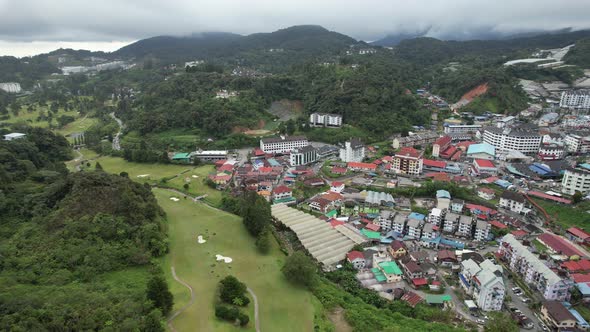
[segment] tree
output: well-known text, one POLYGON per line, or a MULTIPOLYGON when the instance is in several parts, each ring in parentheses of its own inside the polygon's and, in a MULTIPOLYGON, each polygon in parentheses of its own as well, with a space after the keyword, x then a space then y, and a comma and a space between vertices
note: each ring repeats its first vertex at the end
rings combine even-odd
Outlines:
POLYGON ((247 286, 232 275, 226 277, 219 282, 219 293, 221 301, 230 304, 236 304, 238 298, 241 304, 246 306, 249 302, 249 299, 244 295, 247 290, 247 286))
POLYGON ((260 233, 257 238, 255 243, 257 248, 260 252, 265 254, 269 252, 271 244, 270 232, 267 226, 267 228, 260 233))
POLYGON ((516 322, 512 319, 507 314, 499 312, 489 313, 489 319, 484 327, 484 331, 489 332, 518 332, 519 328, 516 322))
POLYGON ((272 217, 271 215, 269 203, 262 197, 254 192, 250 192, 246 194, 242 203, 243 211, 242 215, 243 217, 243 222, 247 229, 253 236, 257 236, 263 232, 270 223, 272 217))
POLYGON ((103 168, 99 162, 96 162, 95 166, 95 170, 99 170, 102 171, 103 169, 103 168))
POLYGON ((301 251, 297 251, 288 257, 282 269, 282 271, 286 278, 291 282, 295 284, 307 287, 313 286, 316 281, 317 275, 317 268, 315 263, 306 255, 301 251))
POLYGON ((580 191, 576 191, 572 197, 572 200, 574 204, 581 202, 584 196, 583 195, 580 191))
POLYGON ((126 178, 129 178, 129 174, 127 172, 123 171, 121 172, 120 172, 119 176, 126 178))
POLYGON ((165 329, 162 323, 162 315, 159 309, 154 309, 146 316, 143 325, 142 331, 149 332, 163 332, 166 330, 165 329))
POLYGON ((186 182, 183 186, 184 189, 187 190, 189 189, 189 184, 187 183, 186 182))
POLYGON ((157 272, 153 274, 149 281, 148 281, 146 294, 148 299, 153 303, 156 308, 160 309, 163 315, 167 316, 172 309, 173 305, 173 296, 169 289, 167 284, 162 274, 157 272))

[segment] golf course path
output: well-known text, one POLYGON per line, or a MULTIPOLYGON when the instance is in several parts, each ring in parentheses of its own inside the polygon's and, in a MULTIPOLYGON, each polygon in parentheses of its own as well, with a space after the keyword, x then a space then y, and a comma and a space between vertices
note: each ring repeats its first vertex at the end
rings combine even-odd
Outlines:
MULTIPOLYGON (((175 332, 176 331, 172 324, 172 320, 174 319, 185 310, 194 303, 195 299, 194 291, 192 287, 187 283, 179 278, 176 274, 174 266, 171 266, 171 269, 172 275, 175 280, 189 289, 191 296, 191 298, 189 302, 183 307, 173 313, 167 321, 168 326, 170 330, 175 332)), ((257 303, 256 301, 255 299, 255 303, 257 303)))
POLYGON ((254 314, 255 326, 256 332, 260 332, 261 331, 260 329, 259 310, 259 305, 257 297, 253 291, 248 286, 247 290, 252 297, 254 301, 254 314))

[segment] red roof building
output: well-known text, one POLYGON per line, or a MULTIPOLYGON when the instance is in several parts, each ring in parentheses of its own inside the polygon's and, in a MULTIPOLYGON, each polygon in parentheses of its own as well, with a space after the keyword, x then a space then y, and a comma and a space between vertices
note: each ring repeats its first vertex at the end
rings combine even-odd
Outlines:
POLYGON ((492 222, 491 220, 489 224, 493 227, 495 227, 499 229, 504 229, 508 228, 508 226, 498 221, 494 220, 492 222))
POLYGON ((411 147, 404 147, 400 149, 400 151, 396 153, 396 156, 402 156, 415 158, 419 158, 421 155, 421 153, 417 150, 411 147))
POLYGON ((526 195, 533 196, 544 199, 553 201, 564 204, 571 204, 572 202, 573 201, 564 198, 547 194, 542 192, 536 191, 528 191, 526 195))
POLYGON ((434 168, 438 168, 442 169, 446 168, 447 165, 446 162, 442 161, 438 161, 429 159, 423 159, 423 166, 425 167, 434 168))
POLYGON ((590 261, 588 260, 582 260, 578 261, 568 261, 561 264, 561 267, 571 273, 576 272, 589 272, 590 270, 590 261))
POLYGON ((448 148, 452 141, 451 137, 447 135, 444 136, 439 138, 433 143, 432 156, 435 157, 439 157, 440 152, 443 151, 448 148))
POLYGON ((346 224, 342 221, 340 221, 335 219, 331 219, 330 222, 330 226, 334 228, 338 226, 346 224))
POLYGON ((463 153, 463 151, 459 150, 455 153, 454 153, 450 159, 452 161, 458 161, 461 157, 463 153))
POLYGON ((331 168, 331 173, 338 174, 346 174, 347 170, 347 169, 343 167, 339 167, 335 166, 331 168))
POLYGON ((570 257, 576 255, 581 257, 586 256, 581 251, 574 247, 574 245, 570 243, 565 239, 553 234, 547 233, 541 234, 537 239, 550 249, 556 253, 566 255, 570 257))
POLYGON ((498 171, 497 167, 490 160, 482 159, 474 159, 473 163, 473 167, 474 173, 479 174, 496 174, 498 171))
POLYGON ((273 194, 279 194, 288 193, 292 192, 292 189, 288 187, 283 185, 279 185, 273 189, 273 194))
POLYGON ((347 253, 347 257, 348 261, 352 262, 353 261, 356 259, 363 259, 364 261, 364 254, 359 251, 349 251, 351 252, 347 253))
POLYGON ((441 158, 445 159, 449 159, 457 152, 457 148, 453 146, 450 146, 445 149, 439 154, 441 158))
POLYGON ((577 227, 570 227, 566 232, 566 236, 569 240, 581 243, 586 243, 590 242, 590 234, 583 230, 577 227))
POLYGON ((574 273, 569 276, 574 280, 575 283, 586 283, 590 282, 590 274, 586 274, 574 273))
POLYGON ((371 231, 379 232, 380 230, 380 225, 374 224, 375 223, 370 223, 365 226, 365 229, 367 229, 371 231))
POLYGON ((432 181, 446 182, 450 182, 451 180, 450 176, 447 173, 443 172, 434 172, 432 173, 426 173, 424 176, 428 178, 432 178, 434 180, 432 181))
POLYGON ((515 237, 515 238, 520 240, 521 239, 528 235, 528 233, 526 231, 522 230, 515 230, 510 233, 515 237))
POLYGON ((421 297, 417 294, 411 291, 407 291, 401 298, 401 300, 406 302, 412 307, 414 307, 419 303, 423 301, 423 298, 421 297))
POLYGON ((372 163, 353 162, 349 162, 347 165, 348 169, 355 170, 371 171, 375 171, 377 167, 377 165, 372 163))
POLYGON ((413 280, 412 278, 412 283, 415 288, 417 288, 428 285, 428 282, 426 278, 414 278, 413 280))

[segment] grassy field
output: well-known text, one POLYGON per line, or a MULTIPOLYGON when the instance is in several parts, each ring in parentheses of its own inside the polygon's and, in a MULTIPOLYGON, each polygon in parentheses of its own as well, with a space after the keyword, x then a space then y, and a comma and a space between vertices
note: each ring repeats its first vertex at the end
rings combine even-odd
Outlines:
POLYGON ((215 170, 213 165, 205 165, 193 169, 179 177, 178 177, 167 182, 167 185, 169 185, 180 190, 184 190, 183 186, 185 183, 189 184, 188 192, 193 195, 198 196, 205 194, 209 195, 204 199, 210 204, 219 207, 221 204, 222 195, 221 191, 208 187, 203 181, 208 175, 215 170))
POLYGON ((261 328, 264 331, 313 331, 314 308, 311 294, 304 290, 293 287, 285 280, 280 271, 285 258, 274 241, 272 251, 267 255, 260 255, 255 247, 253 238, 246 232, 239 217, 212 208, 206 205, 182 199, 178 202, 170 201, 173 194, 163 189, 153 189, 159 203, 167 213, 171 250, 163 262, 175 299, 175 309, 183 307, 189 300, 188 290, 171 279, 170 264, 174 264, 178 276, 195 289, 196 302, 174 320, 174 327, 180 331, 254 331, 253 303, 249 305, 251 321, 247 328, 243 329, 215 319, 213 307, 217 283, 223 277, 232 274, 248 285, 256 294, 259 299, 261 328), (229 264, 216 262, 214 255, 219 254, 233 258, 233 262, 229 264), (195 239, 200 233, 208 241, 204 244, 198 244, 195 239))
POLYGON ((71 139, 67 136, 73 133, 77 133, 86 131, 92 126, 98 122, 97 118, 82 117, 66 125, 62 128, 55 130, 57 133, 67 137, 69 141, 71 139))
POLYGON ((544 200, 534 199, 536 203, 543 207, 550 216, 555 218, 562 227, 566 229, 573 226, 579 227, 587 231, 590 231, 590 213, 586 212, 590 210, 590 202, 583 202, 574 206, 552 203, 544 200))

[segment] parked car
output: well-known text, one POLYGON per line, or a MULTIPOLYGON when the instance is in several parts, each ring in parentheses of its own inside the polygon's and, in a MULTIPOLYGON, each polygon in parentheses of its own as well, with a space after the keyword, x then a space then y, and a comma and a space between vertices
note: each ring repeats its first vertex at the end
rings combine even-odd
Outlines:
POLYGON ((521 301, 524 303, 530 303, 531 301, 531 299, 525 297, 521 297, 521 301))
POLYGON ((542 331, 548 331, 548 330, 547 326, 543 323, 539 323, 539 325, 542 331))
POLYGON ((485 320, 479 318, 479 319, 476 320, 476 323, 480 325, 484 325, 485 324, 485 320))

